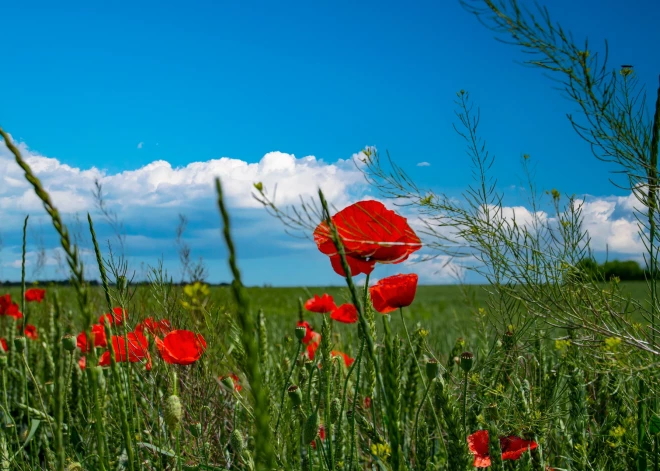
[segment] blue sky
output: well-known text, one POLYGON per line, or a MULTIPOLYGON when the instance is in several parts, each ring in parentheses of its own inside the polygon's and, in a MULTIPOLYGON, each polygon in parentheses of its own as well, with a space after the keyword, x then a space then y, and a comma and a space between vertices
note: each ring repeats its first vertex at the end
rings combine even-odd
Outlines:
MULTIPOLYGON (((520 156, 527 152, 535 160, 538 187, 611 200, 629 195, 608 182, 610 166, 596 161, 564 116, 575 110, 541 71, 518 64, 526 57, 514 47, 501 43, 455 0, 442 1, 276 2, 115 2, 111 5, 86 2, 12 2, 3 7, 3 73, 0 78, 3 101, 0 124, 31 153, 84 172, 94 167, 116 184, 125 172, 134 172, 157 161, 167 161, 174 169, 225 157, 254 165, 270 152, 279 152, 333 164, 369 144, 386 151, 421 185, 456 196, 466 189, 471 177, 463 141, 453 132, 455 92, 465 88, 482 112, 481 134, 497 160, 493 172, 503 190, 520 184, 520 156)), ((653 46, 660 43, 660 32, 653 23, 660 15, 660 3, 652 0, 631 0, 624 9, 617 0, 554 1, 548 5, 551 15, 580 41, 588 36, 592 50, 603 51, 603 39, 609 39, 610 65, 633 64, 640 80, 654 96, 660 59, 653 46)), ((282 233, 281 225, 236 202, 237 228, 246 234, 239 244, 247 283, 283 285, 337 283, 322 255, 300 247, 282 233), (267 227, 277 246, 265 247, 259 234, 267 227)), ((191 218, 189 232, 193 255, 209 258, 212 282, 227 278, 219 231, 215 244, 208 231, 219 228, 214 209, 175 199, 163 214, 148 224, 144 208, 133 213, 117 199, 117 207, 134 239, 126 251, 136 265, 139 259, 151 264, 162 252, 174 272, 177 259, 171 241, 178 211, 191 218), (138 236, 147 238, 141 247, 138 236)), ((2 228, 4 265, 0 278, 16 278, 15 259, 20 227, 13 223, 2 228)), ((14 196, 0 207, 0 212, 33 208, 14 196)), ((57 244, 45 219, 42 236, 49 249, 57 244)), ((524 202, 516 191, 508 192, 512 205, 524 202)), ((35 234, 39 233, 40 211, 34 210, 35 234)), ((70 207, 82 214, 88 201, 70 207)), ((137 188, 125 185, 123 198, 137 188)), ((89 192, 87 187, 78 189, 78 197, 89 192)))

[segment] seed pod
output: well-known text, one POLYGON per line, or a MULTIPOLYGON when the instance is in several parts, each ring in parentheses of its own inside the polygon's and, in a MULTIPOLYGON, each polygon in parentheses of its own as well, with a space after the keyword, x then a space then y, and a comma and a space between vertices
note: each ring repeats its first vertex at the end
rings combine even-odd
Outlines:
POLYGON ((304 425, 303 434, 303 441, 305 445, 309 444, 316 439, 319 431, 319 416, 317 410, 309 416, 304 425))
POLYGON ((26 338, 22 336, 20 336, 14 338, 14 346, 17 352, 21 353, 25 350, 26 346, 26 338))
POLYGON ((77 338, 70 334, 68 334, 62 337, 62 344, 65 351, 71 352, 75 350, 77 346, 77 338))
POLYGON ((234 429, 230 436, 230 444, 235 453, 241 454, 245 447, 245 443, 242 435, 238 429, 234 429))
POLYGON ((302 403, 302 392, 298 386, 296 385, 291 385, 287 390, 289 398, 290 398, 294 407, 299 407, 302 403))
POLYGON ((341 406, 341 402, 340 402, 339 398, 333 398, 330 404, 330 423, 335 424, 339 418, 341 406))
POLYGON ((466 374, 467 373, 472 369, 474 358, 474 356, 472 353, 468 352, 464 352, 461 354, 460 361, 460 366, 466 374))
POLYGON ((180 400, 178 396, 173 394, 168 397, 165 402, 163 411, 164 419, 169 431, 172 432, 176 431, 178 427, 181 423, 182 417, 182 408, 180 400))
POLYGON ((297 339, 301 341, 305 336, 307 332, 307 330, 305 326, 300 326, 295 329, 295 334, 297 339))
POLYGON ((431 358, 426 364, 426 375, 429 380, 432 380, 437 376, 439 368, 439 365, 437 360, 433 358, 431 358))

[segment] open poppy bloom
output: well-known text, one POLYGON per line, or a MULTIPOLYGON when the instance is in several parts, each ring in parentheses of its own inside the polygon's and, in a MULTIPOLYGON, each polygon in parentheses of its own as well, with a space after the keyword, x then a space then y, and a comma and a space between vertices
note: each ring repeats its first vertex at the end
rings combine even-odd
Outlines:
POLYGON ((320 313, 328 313, 337 308, 334 302, 333 297, 326 293, 319 297, 318 295, 314 295, 314 297, 306 301, 304 306, 306 310, 313 312, 320 313))
MULTIPOLYGON (((105 333, 104 327, 100 324, 94 324, 91 329, 91 334, 94 339, 94 347, 107 347, 107 339, 105 333)), ((90 348, 88 345, 86 333, 82 331, 77 337, 77 346, 84 352, 89 352, 90 348)))
MULTIPOLYGON (((151 370, 151 360, 148 351, 148 341, 142 333, 138 332, 129 332, 125 337, 121 335, 112 335, 112 347, 114 351, 117 362, 129 362, 133 363, 138 362, 146 358, 147 362, 146 369, 151 370)), ((110 366, 111 362, 109 349, 101 355, 99 362, 99 366, 110 366)))
POLYGON ((162 341, 158 336, 155 339, 158 350, 163 360, 168 363, 182 365, 189 365, 197 361, 206 349, 207 345, 202 335, 186 330, 174 330, 165 335, 162 341))
POLYGON ((330 316, 333 320, 344 323, 352 324, 358 321, 358 313, 356 307, 352 304, 347 303, 343 304, 331 312, 330 316))
POLYGON ((306 331, 306 332, 305 336, 301 339, 301 342, 305 345, 306 345, 312 340, 314 332, 313 330, 307 321, 298 321, 297 326, 298 327, 305 327, 306 331))
POLYGON ((103 325, 106 317, 111 325, 121 325, 127 316, 127 311, 119 307, 114 307, 112 313, 107 313, 102 315, 99 319, 99 324, 103 325))
POLYGON ((41 303, 45 297, 46 289, 30 288, 26 290, 24 295, 27 302, 37 302, 41 303))
POLYGON ((28 338, 32 340, 37 340, 38 338, 36 327, 33 325, 29 324, 25 326, 24 331, 24 335, 28 338))
POLYGON ((418 274, 399 274, 379 280, 376 285, 372 286, 369 290, 374 308, 377 311, 384 314, 395 310, 402 307, 407 307, 413 302, 416 292, 418 278, 418 274))
POLYGON ((160 335, 165 335, 172 330, 171 323, 167 320, 156 320, 152 317, 148 317, 143 322, 136 324, 135 330, 144 333, 145 330, 151 334, 155 336, 160 335))
POLYGON ((0 315, 4 315, 18 319, 23 317, 21 312, 17 303, 11 301, 11 298, 9 294, 4 294, 6 295, 0 296, 0 315))
POLYGON ((349 367, 354 363, 355 359, 350 357, 350 356, 345 353, 338 351, 334 351, 334 349, 331 353, 333 357, 340 357, 344 360, 346 367, 349 367))
MULTIPOLYGON (((407 223, 407 219, 386 208, 382 203, 372 200, 368 200, 353 204, 335 214, 331 219, 343 244, 350 270, 352 275, 363 273, 368 274, 372 271, 376 262, 385 263, 400 263, 406 260, 410 254, 421 248, 421 241, 407 223)), ((331 229, 324 220, 314 231, 314 239, 319 250, 330 257, 333 268, 336 273, 345 276, 337 249, 332 240, 331 229)))
MULTIPOLYGON (((488 467, 492 464, 489 454, 489 435, 487 430, 479 430, 468 437, 468 445, 469 449, 475 456, 473 465, 476 467, 488 467)), ((505 437, 500 437, 500 445, 502 452, 502 460, 515 460, 519 459, 524 451, 536 449, 538 445, 533 441, 514 436, 509 436, 505 437)))

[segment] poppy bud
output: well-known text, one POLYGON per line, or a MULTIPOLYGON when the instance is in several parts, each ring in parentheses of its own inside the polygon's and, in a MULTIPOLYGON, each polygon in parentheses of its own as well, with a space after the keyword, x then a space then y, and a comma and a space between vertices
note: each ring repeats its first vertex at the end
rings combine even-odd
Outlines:
POLYGON ((189 430, 192 436, 196 438, 200 438, 202 430, 201 423, 197 422, 190 426, 189 430))
POLYGON ((229 375, 222 377, 221 381, 224 386, 231 391, 233 391, 235 387, 233 378, 229 375))
POLYGON ((319 432, 319 416, 317 410, 309 416, 304 425, 303 432, 303 440, 304 444, 309 444, 316 439, 319 432))
POLYGON ((330 420, 331 424, 335 424, 339 418, 340 414, 341 404, 339 398, 333 398, 330 404, 330 420))
POLYGON ((472 369, 473 364, 474 356, 472 353, 468 352, 463 352, 460 357, 460 366, 466 374, 472 369))
POLYGON ((295 332, 296 338, 301 341, 306 336, 307 332, 307 330, 305 326, 298 326, 300 327, 296 327, 295 332))
POLYGON ((437 375, 438 374, 439 366, 438 362, 436 359, 432 358, 426 363, 426 369, 425 367, 427 377, 429 380, 433 380, 437 375))
POLYGON ((294 407, 299 407, 302 403, 302 392, 298 386, 296 385, 291 385, 287 390, 289 398, 290 398, 292 403, 294 407))
POLYGON ((77 346, 77 338, 70 334, 68 334, 62 337, 62 344, 65 351, 71 352, 75 350, 77 346))
POLYGON ((234 429, 230 436, 230 444, 235 453, 241 454, 245 447, 245 443, 242 435, 238 429, 234 429))
POLYGON ((26 338, 22 336, 20 336, 14 338, 14 346, 19 353, 21 353, 25 350, 26 346, 26 338))
POLYGON ((166 400, 164 407, 164 419, 167 426, 170 432, 173 432, 177 429, 181 422, 182 416, 182 408, 180 400, 178 396, 173 394, 169 396, 166 400))

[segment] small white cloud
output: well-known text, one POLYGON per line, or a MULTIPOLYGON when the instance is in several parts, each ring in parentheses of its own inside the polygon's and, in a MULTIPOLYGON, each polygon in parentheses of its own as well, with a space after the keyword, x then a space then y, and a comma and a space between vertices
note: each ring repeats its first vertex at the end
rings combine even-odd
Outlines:
POLYGON ((431 164, 429 162, 423 161, 424 162, 420 162, 416 165, 419 167, 429 167, 431 164))
POLYGON ((139 142, 137 146, 137 149, 142 149, 144 144, 143 142, 139 142))

